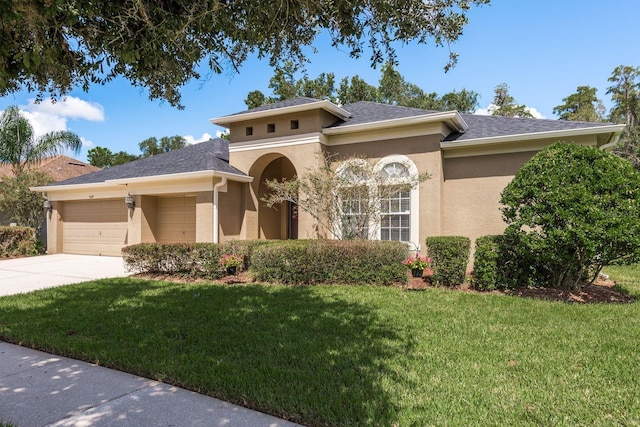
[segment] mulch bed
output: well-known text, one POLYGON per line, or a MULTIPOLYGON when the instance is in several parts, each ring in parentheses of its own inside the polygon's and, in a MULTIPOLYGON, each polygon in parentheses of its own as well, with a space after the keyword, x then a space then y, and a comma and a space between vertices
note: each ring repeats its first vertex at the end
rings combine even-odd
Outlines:
MULTIPOLYGON (((599 280, 594 284, 587 284, 577 289, 562 289, 540 288, 524 287, 508 290, 479 291, 472 289, 468 283, 449 288, 450 290, 474 293, 485 293, 509 295, 527 298, 531 298, 570 303, 588 304, 597 303, 630 303, 634 301, 633 297, 624 294, 614 288, 615 282, 608 280, 599 280)), ((414 278, 409 276, 409 280, 406 290, 422 290, 434 287, 427 276, 420 278, 414 278)))
MULTIPOLYGON (((472 289, 468 283, 448 288, 453 291, 484 294, 510 295, 522 297, 581 304, 602 303, 630 303, 634 301, 633 297, 624 294, 614 288, 615 282, 608 280, 598 280, 596 284, 584 286, 576 290, 525 287, 508 290, 479 291, 472 289)), ((144 274, 139 274, 135 277, 157 280, 162 280, 183 283, 202 283, 211 281, 204 279, 194 279, 172 275, 144 274)), ((404 289, 411 291, 416 291, 434 288, 429 277, 415 278, 408 272, 408 283, 404 289)), ((215 280, 215 282, 229 285, 246 284, 254 282, 251 276, 248 272, 241 272, 236 275, 231 275, 215 280)))

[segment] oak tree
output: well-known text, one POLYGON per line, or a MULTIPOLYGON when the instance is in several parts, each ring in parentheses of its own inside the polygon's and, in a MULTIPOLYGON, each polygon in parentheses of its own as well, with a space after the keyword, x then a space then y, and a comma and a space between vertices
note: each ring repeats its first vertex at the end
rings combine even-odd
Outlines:
MULTIPOLYGON (((209 0, 190 2, 179 0, 69 1, 35 0, 5 0, 0 6, 0 97, 23 89, 58 97, 78 86, 86 90, 93 84, 103 84, 117 77, 124 77, 136 86, 148 88, 150 99, 163 99, 175 106, 181 106, 180 88, 191 79, 199 79, 203 68, 214 73, 238 69, 251 53, 268 59, 272 66, 289 59, 301 65, 305 60, 305 50, 312 45, 321 31, 327 33, 334 46, 345 47, 354 58, 369 52, 372 66, 395 58, 395 46, 410 42, 427 43, 448 47, 459 38, 468 20, 467 13, 471 7, 488 4, 490 0, 372 0, 368 1, 348 0, 338 2, 310 0, 284 2, 209 0)), ((458 55, 451 51, 445 70, 455 64, 458 55)))

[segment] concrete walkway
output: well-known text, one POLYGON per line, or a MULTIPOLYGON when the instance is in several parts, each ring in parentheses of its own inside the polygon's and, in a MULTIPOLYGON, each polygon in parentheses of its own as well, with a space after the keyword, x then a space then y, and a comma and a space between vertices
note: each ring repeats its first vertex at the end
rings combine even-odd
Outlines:
MULTIPOLYGON (((299 425, 173 386, 87 363, 10 344, 0 341, 0 421, 12 423, 18 427, 43 426, 72 426, 77 427, 100 426, 236 426, 294 427, 299 425)), ((38 289, 108 277, 127 276, 121 258, 72 255, 49 255, 45 256, 0 261, 0 296, 27 292, 38 289)))
POLYGON ((18 427, 41 426, 73 426, 77 427, 98 426, 179 426, 294 427, 299 425, 176 387, 110 369, 9 344, 0 341, 0 421, 11 422, 18 427))

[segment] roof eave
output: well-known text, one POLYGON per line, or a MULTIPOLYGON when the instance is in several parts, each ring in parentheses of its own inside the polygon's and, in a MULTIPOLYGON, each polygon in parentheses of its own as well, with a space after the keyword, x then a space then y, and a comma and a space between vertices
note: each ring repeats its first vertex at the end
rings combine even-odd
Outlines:
POLYGON ((244 182, 248 183, 252 182, 254 178, 250 176, 231 173, 227 172, 207 170, 208 171, 201 171, 139 177, 113 179, 92 183, 31 187, 30 190, 38 192, 61 191, 78 190, 99 187, 111 187, 132 184, 142 184, 163 181, 170 179, 173 181, 181 181, 199 179, 213 177, 223 177, 233 181, 244 182))
POLYGON ((540 132, 509 135, 471 139, 462 141, 443 141, 440 145, 443 150, 459 149, 468 147, 493 144, 513 142, 524 140, 531 140, 561 138, 571 136, 576 136, 598 134, 604 134, 608 133, 615 134, 622 132, 626 125, 603 125, 605 126, 559 130, 540 132))
POLYGON ((326 135, 333 135, 359 132, 384 128, 423 124, 438 122, 446 122, 454 133, 457 132, 464 133, 468 129, 468 125, 460 114, 456 110, 447 112, 431 113, 422 115, 385 120, 352 125, 348 125, 326 128, 321 131, 326 135))
POLYGON ((326 100, 322 100, 298 105, 270 109, 252 112, 249 112, 216 118, 211 118, 209 121, 213 124, 227 128, 230 124, 242 121, 246 121, 259 119, 276 115, 288 114, 318 109, 322 109, 330 113, 343 120, 348 119, 351 115, 349 112, 326 100))

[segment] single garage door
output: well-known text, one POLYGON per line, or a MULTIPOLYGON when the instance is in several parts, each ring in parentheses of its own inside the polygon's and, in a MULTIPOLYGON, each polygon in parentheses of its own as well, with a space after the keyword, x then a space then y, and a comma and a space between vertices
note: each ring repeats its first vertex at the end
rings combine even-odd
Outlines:
POLYGON ((163 197, 158 199, 158 226, 157 241, 162 243, 183 242, 195 242, 196 228, 196 201, 195 196, 186 196, 184 197, 163 197))
POLYGON ((95 200, 76 202, 65 202, 63 208, 63 252, 70 254, 100 255, 117 256, 121 255, 121 249, 127 242, 127 208, 122 198, 115 200, 95 200))

